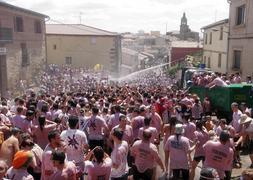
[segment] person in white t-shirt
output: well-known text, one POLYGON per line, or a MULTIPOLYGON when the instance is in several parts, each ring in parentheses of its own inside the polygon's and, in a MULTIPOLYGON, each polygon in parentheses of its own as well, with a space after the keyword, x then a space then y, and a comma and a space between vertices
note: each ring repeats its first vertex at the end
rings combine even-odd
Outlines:
POLYGON ((87 138, 84 132, 78 129, 77 130, 78 122, 78 117, 76 116, 70 116, 68 122, 69 128, 71 129, 65 130, 61 133, 61 138, 64 142, 66 144, 66 148, 67 160, 70 161, 74 161, 76 165, 79 170, 83 170, 84 168, 84 154, 87 149, 88 149, 88 145, 87 138))
POLYGON ((111 137, 113 139, 114 145, 113 152, 112 150, 111 157, 112 163, 111 180, 127 180, 128 178, 128 169, 127 160, 128 150, 129 152, 128 144, 127 142, 122 140, 123 138, 124 133, 122 129, 120 128, 115 128, 112 130, 111 137))

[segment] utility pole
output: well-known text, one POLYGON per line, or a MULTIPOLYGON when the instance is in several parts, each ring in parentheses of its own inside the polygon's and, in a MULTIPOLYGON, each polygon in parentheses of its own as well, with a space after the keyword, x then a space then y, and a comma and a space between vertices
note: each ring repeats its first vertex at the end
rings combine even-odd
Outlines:
POLYGON ((80 12, 79 15, 79 24, 82 24, 82 14, 84 13, 80 12))

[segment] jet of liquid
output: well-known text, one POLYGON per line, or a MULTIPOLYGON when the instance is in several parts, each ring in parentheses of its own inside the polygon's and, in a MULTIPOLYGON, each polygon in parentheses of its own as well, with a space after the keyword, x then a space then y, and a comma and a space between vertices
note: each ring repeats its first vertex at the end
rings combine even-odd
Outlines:
POLYGON ((137 71, 122 77, 116 78, 111 78, 112 81, 122 82, 123 81, 128 81, 133 79, 137 77, 142 74, 144 74, 150 71, 153 71, 158 69, 158 70, 162 67, 167 66, 165 65, 169 65, 169 63, 165 63, 163 64, 158 65, 154 66, 153 66, 149 68, 137 71))

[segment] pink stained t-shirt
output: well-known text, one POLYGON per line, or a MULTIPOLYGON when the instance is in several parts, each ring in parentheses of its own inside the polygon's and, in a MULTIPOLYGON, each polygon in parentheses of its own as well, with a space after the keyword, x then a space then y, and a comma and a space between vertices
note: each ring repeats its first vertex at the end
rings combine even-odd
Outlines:
POLYGON ((24 121, 26 117, 27 116, 21 115, 16 115, 11 119, 12 125, 13 123, 13 126, 17 127, 21 127, 22 125, 22 121, 24 121))
POLYGON ((119 125, 119 118, 121 114, 120 113, 116 113, 112 115, 111 115, 109 120, 108 123, 108 127, 111 129, 118 125, 119 125))
POLYGON ((222 178, 224 177, 224 173, 226 169, 226 167, 230 165, 233 160, 233 156, 234 154, 232 149, 226 145, 221 144, 218 140, 217 142, 211 141, 209 141, 203 146, 205 154, 205 158, 204 167, 209 167, 214 168, 216 169, 218 173, 220 178, 222 178))
POLYGON ((194 123, 190 122, 189 122, 187 123, 186 123, 183 125, 184 129, 184 136, 188 138, 189 140, 194 141, 196 137, 195 136, 194 132, 196 131, 196 125, 194 123))
POLYGON ((91 116, 91 117, 87 119, 87 126, 89 135, 89 139, 92 140, 102 140, 103 138, 103 128, 107 127, 106 123, 104 119, 98 116, 91 116))
POLYGON ((178 136, 178 140, 176 135, 171 135, 168 139, 165 145, 164 149, 165 151, 169 151, 170 163, 170 168, 173 169, 189 169, 188 157, 188 153, 190 149, 190 143, 188 138, 180 135, 178 136))
MULTIPOLYGON (((130 145, 131 145, 133 141, 133 131, 131 126, 130 125, 126 125, 125 129, 124 130, 123 139, 121 139, 125 141, 130 145)), ((119 125, 118 125, 113 128, 113 129, 118 128, 119 128, 119 125)))
POLYGON ((122 141, 122 143, 118 144, 114 144, 114 147, 112 152, 111 155, 112 164, 115 164, 119 166, 116 168, 112 168, 111 175, 111 177, 117 178, 122 176, 126 174, 127 174, 128 170, 127 159, 129 149, 128 144, 126 141, 122 141))
POLYGON ((196 146, 194 157, 204 156, 205 155, 204 151, 203 146, 209 139, 209 136, 207 132, 205 131, 195 131, 196 140, 198 141, 197 145, 196 146))
POLYGON ((26 169, 20 168, 22 169, 15 169, 12 167, 8 169, 7 174, 7 179, 16 180, 34 180, 33 176, 28 173, 26 169))
POLYGON ((162 132, 161 131, 161 126, 162 122, 161 118, 159 114, 155 112, 153 115, 152 113, 150 126, 156 128, 158 133, 162 132))
POLYGON ((72 162, 70 161, 66 163, 66 167, 61 171, 57 170, 54 174, 50 176, 49 180, 76 180, 76 176, 77 170, 75 164, 72 162))
POLYGON ((51 159, 52 152, 53 150, 49 144, 48 144, 45 149, 42 155, 42 167, 41 180, 48 180, 50 176, 55 172, 56 172, 56 168, 55 168, 51 159), (47 172, 51 172, 52 174, 47 174, 47 172))
POLYGON ((134 117, 132 120, 133 137, 134 140, 138 138, 139 129, 144 126, 144 117, 142 116, 136 116, 138 117, 134 117))
POLYGON ((84 172, 87 172, 88 174, 88 180, 101 179, 105 180, 109 180, 111 172, 112 166, 112 162, 110 158, 109 157, 105 159, 104 162, 99 164, 95 162, 91 161, 85 161, 85 165, 84 172))
POLYGON ((148 169, 152 169, 154 168, 159 157, 158 150, 156 146, 152 143, 148 143, 144 142, 141 140, 137 140, 133 145, 131 148, 131 153, 135 158, 135 164, 139 172, 143 173, 144 172, 148 169))

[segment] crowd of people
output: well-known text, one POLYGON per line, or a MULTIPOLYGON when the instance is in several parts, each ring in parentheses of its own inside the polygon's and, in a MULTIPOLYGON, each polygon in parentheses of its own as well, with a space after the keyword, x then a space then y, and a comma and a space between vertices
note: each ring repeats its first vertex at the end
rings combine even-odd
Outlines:
POLYGON ((242 147, 247 147, 252 165, 242 173, 242 178, 248 180, 253 178, 253 123, 251 109, 244 103, 239 105, 235 102, 231 106, 233 113, 233 119, 230 124, 224 119, 218 119, 212 112, 211 103, 207 97, 202 103, 198 96, 181 90, 175 90, 169 85, 173 80, 161 74, 149 73, 139 76, 131 82, 109 84, 100 80, 97 73, 81 69, 62 68, 55 66, 51 66, 48 72, 43 73, 41 77, 41 86, 43 90, 37 92, 30 90, 13 100, 2 99, 0 107, 0 179, 25 180, 49 180, 53 179, 62 180, 69 179, 110 180, 125 180, 129 179, 140 180, 156 179, 163 174, 169 178, 176 179, 192 180, 198 178, 203 179, 231 179, 231 172, 234 167, 241 168, 240 153, 242 147), (195 171, 200 166, 202 171, 195 171), (164 157, 160 151, 164 151, 164 157))
MULTIPOLYGON (((211 88, 215 86, 221 87, 225 87, 231 84, 238 84, 242 83, 240 73, 237 73, 229 75, 229 76, 225 74, 219 73, 204 72, 202 73, 197 73, 193 74, 192 80, 192 84, 199 86, 202 86, 211 88)), ((252 84, 252 81, 251 76, 247 76, 245 83, 250 84, 252 84)))

